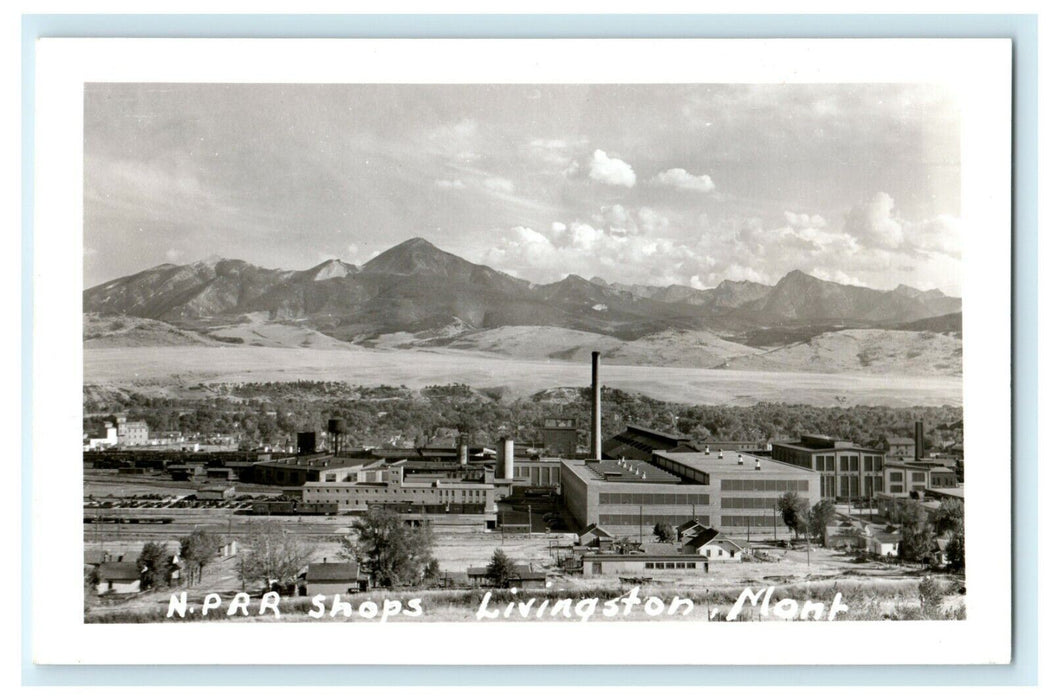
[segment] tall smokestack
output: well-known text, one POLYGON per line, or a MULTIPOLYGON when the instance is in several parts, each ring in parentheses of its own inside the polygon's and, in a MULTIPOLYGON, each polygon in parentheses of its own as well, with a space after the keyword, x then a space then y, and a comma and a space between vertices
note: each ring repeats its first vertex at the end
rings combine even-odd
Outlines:
POLYGON ((591 441, 590 458, 598 460, 602 459, 601 448, 601 392, 599 375, 600 361, 600 351, 592 351, 592 391, 591 406, 592 410, 591 441))
POLYGON ((515 463, 514 456, 514 442, 512 438, 506 436, 501 439, 501 451, 498 456, 498 465, 500 468, 500 478, 506 479, 510 480, 514 478, 514 467, 515 463))
POLYGON ((457 461, 460 466, 466 466, 468 463, 468 457, 469 453, 468 446, 468 440, 466 434, 460 433, 456 442, 457 448, 457 461))
POLYGON ((915 421, 915 459, 919 460, 924 458, 924 425, 923 421, 915 421))

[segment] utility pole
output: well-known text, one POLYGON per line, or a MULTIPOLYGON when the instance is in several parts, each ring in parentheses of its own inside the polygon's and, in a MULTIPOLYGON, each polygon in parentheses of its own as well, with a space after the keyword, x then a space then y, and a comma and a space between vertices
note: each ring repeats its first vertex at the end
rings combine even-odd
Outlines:
POLYGON ((643 543, 643 507, 644 506, 640 505, 639 526, 640 544, 641 546, 643 543))
POLYGON ((532 505, 528 505, 529 532, 530 535, 532 535, 532 505))
POLYGON ((772 506, 772 510, 774 517, 773 521, 774 533, 774 538, 776 545, 778 540, 777 533, 777 505, 772 506))

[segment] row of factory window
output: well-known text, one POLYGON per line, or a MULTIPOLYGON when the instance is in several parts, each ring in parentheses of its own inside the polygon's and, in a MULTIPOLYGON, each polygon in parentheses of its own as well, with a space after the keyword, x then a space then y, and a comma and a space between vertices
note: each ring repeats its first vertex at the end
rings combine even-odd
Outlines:
MULTIPOLYGON (((890 471, 888 475, 889 482, 900 483, 903 481, 903 472, 894 471, 890 471)), ((925 472, 915 471, 911 473, 911 481, 914 483, 925 483, 925 472)))
MULTIPOLYGON (((613 514, 599 513, 599 525, 622 526, 639 526, 641 518, 640 514, 613 514)), ((691 517, 687 515, 660 515, 646 513, 642 514, 642 527, 652 527, 657 524, 662 523, 674 526, 682 524, 691 517)), ((704 525, 709 525, 709 515, 694 515, 693 519, 704 525)))
POLYGON ((720 487, 722 491, 759 491, 783 493, 787 491, 793 491, 799 493, 809 491, 809 484, 808 480, 762 479, 750 479, 746 480, 736 479, 722 479, 720 487))
POLYGON ((645 569, 697 569, 696 562, 647 562, 643 565, 645 569))
POLYGON ((739 510, 744 509, 768 509, 777 506, 778 497, 760 498, 752 498, 744 497, 742 498, 722 498, 720 504, 723 509, 739 510))
POLYGON ((778 525, 784 525, 784 522, 780 516, 768 515, 725 515, 721 517, 721 525, 724 527, 772 527, 778 525))
MULTIPOLYGON (((815 457, 815 470, 822 472, 835 472, 835 457, 832 455, 820 455, 815 457)), ((840 472, 855 472, 859 471, 859 457, 856 455, 840 455, 840 472)), ((862 462, 863 471, 880 471, 883 467, 883 457, 879 456, 865 455, 862 462)))
MULTIPOLYGON (((471 489, 459 490, 437 490, 430 488, 424 488, 418 489, 408 488, 384 493, 387 498, 395 498, 400 496, 417 495, 437 495, 437 500, 443 502, 448 501, 453 502, 459 500, 485 500, 485 491, 471 489), (456 494, 462 494, 459 499, 456 494)), ((329 494, 348 494, 348 488, 319 488, 306 489, 306 495, 329 494)), ((367 493, 376 494, 376 490, 370 489, 367 493)))
POLYGON ((599 492, 599 505, 709 505, 709 495, 702 493, 634 493, 612 492, 599 492))

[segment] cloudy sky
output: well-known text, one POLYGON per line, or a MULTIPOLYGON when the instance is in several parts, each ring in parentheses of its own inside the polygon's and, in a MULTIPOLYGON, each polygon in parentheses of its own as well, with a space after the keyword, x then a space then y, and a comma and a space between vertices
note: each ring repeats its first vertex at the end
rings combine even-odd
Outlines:
POLYGON ((453 253, 539 283, 555 281, 570 273, 628 283, 711 287, 728 278, 773 283, 793 268, 840 282, 887 288, 902 284, 960 292, 960 128, 957 104, 950 93, 931 85, 365 86, 163 85, 87 85, 85 111, 85 286, 167 262, 184 263, 216 255, 239 258, 267 267, 302 269, 333 257, 357 264, 410 237, 420 236, 453 253))

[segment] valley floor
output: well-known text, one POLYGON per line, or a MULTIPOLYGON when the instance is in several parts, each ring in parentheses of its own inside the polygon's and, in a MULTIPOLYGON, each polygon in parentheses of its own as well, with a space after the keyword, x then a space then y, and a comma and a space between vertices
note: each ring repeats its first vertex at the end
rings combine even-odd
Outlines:
MULTIPOLYGON (((145 394, 174 395, 195 384, 310 380, 315 381, 341 381, 362 386, 403 385, 416 390, 432 384, 464 383, 477 388, 502 388, 507 396, 518 397, 558 386, 586 386, 591 378, 587 363, 552 360, 523 360, 482 353, 444 349, 426 350, 341 350, 246 347, 171 346, 167 347, 107 348, 88 347, 84 351, 84 384, 133 388, 145 394)), ((961 376, 902 376, 887 374, 829 374, 814 372, 754 371, 618 365, 607 362, 602 369, 603 385, 667 401, 692 404, 749 405, 764 401, 808 404, 822 406, 881 405, 895 407, 925 405, 962 405, 963 385, 961 376)))

